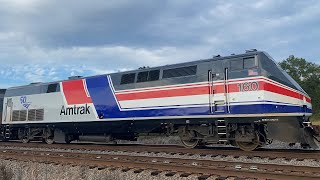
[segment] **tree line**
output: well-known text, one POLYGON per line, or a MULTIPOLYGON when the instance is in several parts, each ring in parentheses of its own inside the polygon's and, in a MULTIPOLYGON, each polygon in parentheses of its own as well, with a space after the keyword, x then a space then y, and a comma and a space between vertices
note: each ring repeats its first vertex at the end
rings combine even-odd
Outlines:
POLYGON ((319 114, 320 112, 319 108, 320 102, 320 67, 317 63, 310 62, 303 58, 298 58, 292 55, 287 58, 287 59, 280 62, 279 65, 306 91, 311 98, 312 101, 313 111, 314 114, 319 114))

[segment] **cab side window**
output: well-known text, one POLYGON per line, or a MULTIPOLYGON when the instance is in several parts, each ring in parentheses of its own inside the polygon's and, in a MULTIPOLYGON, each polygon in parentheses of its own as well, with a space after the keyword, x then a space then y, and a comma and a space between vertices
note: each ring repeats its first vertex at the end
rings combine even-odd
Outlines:
POLYGON ((243 68, 243 59, 237 59, 235 60, 231 60, 230 63, 230 70, 232 71, 236 71, 244 69, 243 68))
POLYGON ((138 75, 137 79, 137 83, 141 82, 154 81, 159 80, 160 72, 160 70, 153 70, 151 71, 147 71, 139 72, 138 75))
POLYGON ((187 76, 196 75, 197 71, 197 66, 195 65, 193 66, 189 66, 177 68, 171 69, 167 69, 163 70, 163 77, 161 78, 169 78, 180 77, 187 76))
POLYGON ((129 84, 134 83, 135 79, 135 73, 128 73, 130 74, 126 74, 122 75, 121 80, 121 84, 120 82, 121 86, 123 84, 129 84))
POLYGON ((256 63, 254 62, 256 62, 254 57, 250 57, 248 58, 244 58, 243 61, 244 65, 244 69, 248 69, 256 67, 256 63))
POLYGON ((230 70, 233 71, 240 71, 244 69, 249 69, 253 68, 257 66, 256 63, 255 57, 247 57, 245 58, 238 59, 232 60, 230 62, 230 70))
POLYGON ((140 72, 138 73, 137 82, 146 82, 147 81, 149 72, 147 71, 143 72, 140 72))
POLYGON ((49 84, 47 90, 46 94, 47 93, 59 92, 60 91, 59 84, 57 83, 53 83, 55 84, 49 84))

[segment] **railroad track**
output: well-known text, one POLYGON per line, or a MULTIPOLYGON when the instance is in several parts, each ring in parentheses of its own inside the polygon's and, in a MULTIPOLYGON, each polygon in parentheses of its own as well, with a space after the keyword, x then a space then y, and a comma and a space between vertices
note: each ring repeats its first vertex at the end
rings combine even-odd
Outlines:
POLYGON ((244 156, 249 159, 256 158, 263 158, 274 159, 281 158, 286 160, 290 160, 295 159, 298 161, 302 161, 306 159, 318 161, 320 162, 320 151, 316 150, 307 150, 285 149, 259 149, 255 151, 248 152, 240 150, 236 148, 228 147, 205 147, 193 149, 187 149, 183 147, 176 145, 147 145, 125 144, 126 145, 87 144, 80 143, 76 144, 51 144, 51 145, 40 143, 31 143, 25 144, 18 142, 0 142, 0 147, 13 147, 34 148, 57 149, 79 151, 110 151, 117 152, 115 151, 124 152, 133 152, 138 153, 147 152, 156 154, 159 153, 167 153, 173 155, 189 155, 189 156, 197 154, 200 156, 209 156, 214 157, 218 156, 222 157, 231 156, 237 158, 237 157, 244 156))
POLYGON ((121 155, 89 154, 85 153, 61 152, 36 151, 32 150, 2 150, 0 158, 7 160, 30 161, 41 163, 50 163, 66 165, 80 165, 84 164, 92 168, 96 167, 101 169, 113 166, 111 167, 130 169, 136 169, 136 171, 151 170, 155 172, 167 171, 171 171, 172 173, 183 172, 183 174, 197 174, 208 177, 212 176, 216 176, 232 178, 232 177, 243 178, 253 178, 276 179, 320 179, 320 167, 293 166, 289 165, 258 164, 250 163, 245 163, 222 161, 202 160, 186 159, 174 158, 152 157, 133 156, 121 155))
POLYGON ((140 145, 136 146, 122 146, 90 145, 72 144, 68 145, 64 144, 58 144, 50 145, 34 143, 29 144, 13 143, 0 143, 0 158, 8 160, 27 161, 31 160, 35 162, 68 165, 72 165, 77 166, 83 164, 93 168, 104 169, 108 167, 122 168, 124 171, 133 169, 138 173, 147 170, 151 170, 156 174, 164 171, 168 171, 172 174, 179 173, 186 176, 189 174, 197 174, 204 179, 211 176, 222 177, 247 178, 280 179, 320 179, 320 167, 299 166, 258 163, 239 162, 212 160, 181 158, 173 157, 177 154, 181 155, 187 153, 190 157, 194 154, 215 156, 214 154, 224 155, 241 156, 245 154, 253 157, 266 155, 266 153, 273 154, 272 157, 296 157, 300 154, 299 158, 303 158, 301 154, 308 154, 308 158, 315 159, 319 159, 319 152, 315 151, 297 152, 290 153, 282 151, 275 152, 271 151, 263 151, 245 152, 234 149, 225 149, 221 150, 212 148, 208 149, 185 149, 178 146, 144 146, 140 145), (163 157, 138 155, 143 152, 151 152, 156 154, 164 152, 172 156, 163 157), (128 155, 122 154, 104 154, 98 151, 127 152, 135 152, 128 155), (86 151, 93 151, 89 153, 86 151))

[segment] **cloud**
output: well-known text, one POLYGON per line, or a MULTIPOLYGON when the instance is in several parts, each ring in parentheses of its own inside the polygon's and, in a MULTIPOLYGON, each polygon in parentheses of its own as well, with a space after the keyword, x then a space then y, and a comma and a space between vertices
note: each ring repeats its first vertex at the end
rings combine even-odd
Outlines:
MULTIPOLYGON (((20 55, 27 59, 26 61, 21 61, 21 59, 16 59, 5 65, 4 64, 0 65, 1 70, 0 73, 0 83, 7 81, 17 82, 13 85, 23 84, 33 82, 43 82, 68 79, 68 77, 77 75, 86 76, 110 73, 134 69, 136 69, 142 66, 156 66, 194 60, 200 57, 192 52, 196 51, 201 52, 210 51, 204 47, 193 47, 190 49, 178 49, 174 47, 164 47, 160 49, 154 49, 136 48, 120 46, 101 46, 99 47, 78 47, 59 49, 45 49, 37 48, 21 50, 20 55)), ((1 61, 5 61, 5 59, 0 59, 1 61)))
POLYGON ((193 0, 189 1, 177 0, 152 1, 146 0, 133 1, 125 0, 115 0, 105 1, 101 0, 60 2, 51 0, 44 1, 38 0, 23 1, 17 0, 8 1, 0 0, 0 53, 1 71, 0 84, 7 86, 23 84, 38 81, 48 81, 64 79, 72 75, 92 75, 135 69, 141 66, 155 66, 207 58, 216 54, 227 55, 233 53, 243 53, 245 49, 255 48, 269 52, 277 60, 281 60, 292 54, 317 62, 320 55, 317 44, 320 40, 320 2, 315 0, 303 1, 275 0, 213 1, 205 0, 200 2, 193 0))

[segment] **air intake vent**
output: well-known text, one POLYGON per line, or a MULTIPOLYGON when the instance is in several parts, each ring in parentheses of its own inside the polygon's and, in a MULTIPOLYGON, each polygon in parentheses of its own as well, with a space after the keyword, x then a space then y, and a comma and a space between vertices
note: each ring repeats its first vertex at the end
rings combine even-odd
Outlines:
POLYGON ((12 121, 27 121, 25 120, 32 121, 40 121, 44 120, 44 109, 30 109, 28 110, 17 110, 13 111, 12 117, 12 121))
POLYGON ((13 110, 12 117, 12 121, 19 121, 19 117, 20 111, 16 110, 14 112, 13 110))
POLYGON ((36 109, 36 121, 42 121, 44 118, 44 109, 36 109))
POLYGON ((44 109, 29 109, 28 112, 28 121, 42 121, 44 118, 44 109))
POLYGON ((84 76, 72 76, 67 78, 70 80, 73 80, 82 78, 84 76))
POLYGON ((26 121, 27 119, 27 111, 25 110, 17 110, 13 111, 12 117, 12 121, 26 121))
POLYGON ((28 111, 28 121, 35 121, 36 117, 36 110, 35 109, 31 109, 29 110, 28 111))
POLYGON ((250 49, 245 51, 246 53, 255 52, 258 50, 256 49, 250 49))
POLYGON ((34 82, 30 83, 30 85, 35 85, 43 83, 41 82, 34 82))
POLYGON ((27 117, 27 111, 25 110, 21 110, 20 112, 19 121, 26 121, 27 117))

